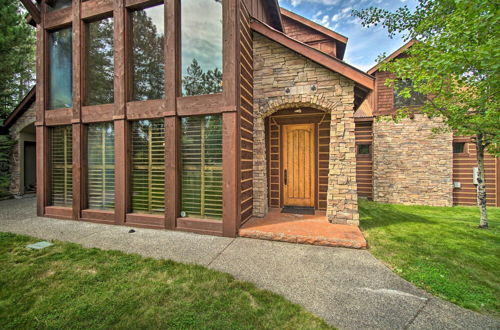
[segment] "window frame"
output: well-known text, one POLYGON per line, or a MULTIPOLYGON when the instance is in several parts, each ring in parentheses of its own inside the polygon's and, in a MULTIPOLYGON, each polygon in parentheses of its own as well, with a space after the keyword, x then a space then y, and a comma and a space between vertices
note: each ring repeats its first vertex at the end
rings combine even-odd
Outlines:
POLYGON ((372 156, 372 143, 364 143, 358 142, 360 143, 356 143, 356 156, 362 158, 368 158, 372 156), (369 150, 367 154, 363 154, 359 152, 359 147, 362 145, 367 145, 369 150))
POLYGON ((427 96, 418 92, 410 91, 410 94, 413 96, 410 98, 404 98, 399 95, 399 91, 398 84, 409 82, 409 85, 402 88, 404 88, 413 86, 413 82, 408 79, 396 79, 393 86, 393 105, 394 109, 409 108, 415 108, 422 107, 427 99, 427 96), (410 102, 416 100, 420 100, 418 99, 422 98, 422 103, 411 103, 399 105, 398 104, 397 100, 403 100, 403 103, 410 102))
POLYGON ((452 142, 452 151, 453 155, 468 155, 468 142, 466 141, 461 140, 457 140, 452 142), (455 152, 455 144, 463 144, 463 148, 461 152, 455 152))

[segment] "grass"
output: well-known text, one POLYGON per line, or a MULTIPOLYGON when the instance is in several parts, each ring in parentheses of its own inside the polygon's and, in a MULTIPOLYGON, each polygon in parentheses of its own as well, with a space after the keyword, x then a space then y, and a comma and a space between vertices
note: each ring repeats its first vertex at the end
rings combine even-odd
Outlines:
POLYGON ((486 230, 478 229, 479 217, 478 209, 474 207, 436 207, 391 205, 360 201, 360 225, 368 241, 370 251, 402 277, 416 285, 437 296, 469 309, 500 317, 500 208, 488 208, 490 229, 486 230))
POLYGON ((114 251, 104 251, 97 249, 86 249, 76 244, 56 242, 54 246, 40 250, 29 250, 25 246, 39 239, 0 232, 0 323, 2 329, 35 328, 83 328, 87 329, 122 328, 192 328, 223 329, 283 328, 322 329, 330 328, 325 322, 280 296, 257 288, 251 284, 239 281, 229 275, 199 266, 182 264, 171 261, 156 260, 114 251))

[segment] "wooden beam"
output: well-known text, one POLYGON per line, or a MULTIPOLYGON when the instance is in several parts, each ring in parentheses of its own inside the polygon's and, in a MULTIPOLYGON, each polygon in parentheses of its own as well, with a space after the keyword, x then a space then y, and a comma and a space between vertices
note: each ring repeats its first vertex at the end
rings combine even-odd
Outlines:
POLYGON ((24 6, 31 16, 31 17, 35 22, 36 24, 40 24, 41 22, 41 13, 39 8, 30 0, 21 0, 21 2, 24 6))

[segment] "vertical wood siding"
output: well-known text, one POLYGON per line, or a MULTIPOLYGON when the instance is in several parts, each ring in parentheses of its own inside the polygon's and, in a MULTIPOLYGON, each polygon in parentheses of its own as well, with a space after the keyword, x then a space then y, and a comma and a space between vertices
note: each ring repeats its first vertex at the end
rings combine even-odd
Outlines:
MULTIPOLYGON (((464 153, 453 153, 453 182, 460 182, 461 188, 453 188, 453 205, 477 205, 477 200, 476 187, 473 183, 473 168, 477 166, 476 155, 476 149, 475 145, 470 139, 466 138, 455 137, 453 142, 465 142, 464 153)), ((499 198, 499 186, 498 173, 499 169, 498 165, 500 160, 489 154, 485 154, 485 174, 487 201, 487 206, 500 206, 499 198)))
POLYGON ((326 53, 331 56, 337 57, 336 50, 336 42, 330 38, 327 37, 323 34, 315 30, 301 24, 289 18, 282 16, 283 25, 285 33, 289 36, 321 51, 326 53))
POLYGON ((266 13, 266 8, 264 2, 268 1, 272 1, 270 0, 242 0, 242 4, 244 4, 245 5, 240 7, 244 7, 246 6, 249 16, 253 17, 269 25, 270 25, 270 18, 267 12, 266 13))
POLYGON ((385 85, 385 80, 394 78, 394 74, 387 72, 377 71, 375 75, 376 79, 375 83, 376 87, 376 105, 374 113, 375 116, 382 115, 390 115, 394 113, 394 92, 393 88, 385 85))
POLYGON ((247 220, 251 217, 253 210, 253 63, 252 36, 250 28, 250 14, 244 4, 241 2, 240 11, 240 141, 241 153, 240 163, 241 177, 240 189, 241 217, 241 223, 247 220))
POLYGON ((373 199, 373 163, 372 159, 373 141, 373 132, 371 120, 366 122, 356 122, 355 129, 355 133, 356 145, 361 144, 370 144, 370 155, 362 155, 356 154, 356 173, 358 192, 358 196, 373 199))

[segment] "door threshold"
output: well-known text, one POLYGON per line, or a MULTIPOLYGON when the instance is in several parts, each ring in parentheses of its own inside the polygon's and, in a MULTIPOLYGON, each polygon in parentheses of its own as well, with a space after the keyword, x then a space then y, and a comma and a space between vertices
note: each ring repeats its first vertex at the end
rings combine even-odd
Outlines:
POLYGON ((314 207, 296 206, 284 206, 281 211, 281 213, 301 214, 308 215, 315 215, 315 211, 314 207))

